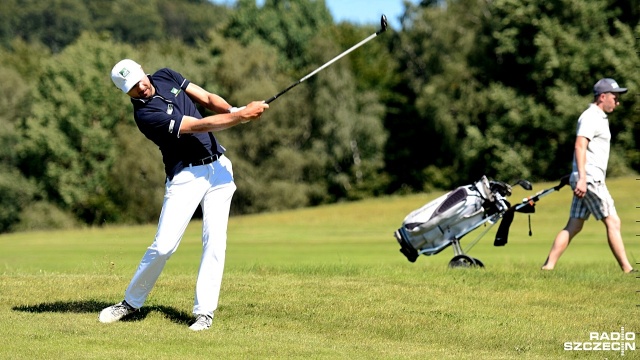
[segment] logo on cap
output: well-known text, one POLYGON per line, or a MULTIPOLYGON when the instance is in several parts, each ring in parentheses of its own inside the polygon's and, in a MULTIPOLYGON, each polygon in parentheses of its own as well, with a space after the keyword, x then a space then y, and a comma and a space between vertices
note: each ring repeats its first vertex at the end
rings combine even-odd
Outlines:
POLYGON ((130 73, 130 71, 126 68, 124 68, 119 72, 122 77, 126 78, 130 73))

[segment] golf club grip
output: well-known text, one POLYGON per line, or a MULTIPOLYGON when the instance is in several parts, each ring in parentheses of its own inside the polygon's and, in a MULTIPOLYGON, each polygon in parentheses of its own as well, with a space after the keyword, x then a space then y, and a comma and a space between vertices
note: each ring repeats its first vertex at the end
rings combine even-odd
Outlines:
POLYGON ((285 93, 303 81, 299 80, 292 84, 288 87, 277 94, 266 100, 265 101, 266 104, 268 104, 275 100, 277 98, 285 93))

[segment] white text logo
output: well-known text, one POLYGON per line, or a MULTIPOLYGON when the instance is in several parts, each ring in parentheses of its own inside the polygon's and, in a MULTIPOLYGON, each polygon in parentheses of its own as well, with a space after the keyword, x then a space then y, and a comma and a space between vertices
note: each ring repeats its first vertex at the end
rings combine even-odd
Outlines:
POLYGON ((619 351, 622 356, 624 356, 626 351, 636 351, 636 346, 635 342, 636 336, 636 332, 626 332, 623 326, 619 332, 589 332, 589 340, 580 342, 564 342, 564 351, 619 351))

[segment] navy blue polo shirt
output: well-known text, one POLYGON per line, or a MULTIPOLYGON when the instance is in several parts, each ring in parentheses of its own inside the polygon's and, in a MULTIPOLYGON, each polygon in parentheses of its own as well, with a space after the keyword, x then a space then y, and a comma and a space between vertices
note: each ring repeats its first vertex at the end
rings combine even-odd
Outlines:
POLYGON ((201 119, 202 117, 193 100, 186 94, 185 90, 190 82, 180 74, 168 68, 163 68, 148 77, 157 92, 151 99, 131 99, 134 109, 134 119, 140 131, 157 145, 162 153, 165 172, 169 180, 190 163, 217 154, 223 154, 225 149, 218 142, 212 133, 179 134, 179 130, 184 115, 201 119))

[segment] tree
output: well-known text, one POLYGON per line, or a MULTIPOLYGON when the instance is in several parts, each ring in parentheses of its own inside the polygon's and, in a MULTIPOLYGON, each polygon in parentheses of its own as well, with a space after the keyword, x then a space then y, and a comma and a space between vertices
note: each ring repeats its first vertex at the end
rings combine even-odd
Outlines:
MULTIPOLYGON (((238 188, 234 208, 249 212, 289 208, 319 204, 344 198, 359 198, 364 193, 371 193, 382 166, 382 147, 385 137, 381 122, 384 108, 373 90, 359 91, 348 60, 344 59, 328 68, 273 103, 264 121, 254 125, 255 130, 231 129, 228 133, 220 134, 220 138, 230 143, 230 152, 242 154, 234 160, 238 188)), ((258 10, 253 2, 238 1, 237 10, 224 34, 226 43, 219 46, 225 50, 217 67, 216 78, 224 83, 230 98, 235 101, 241 93, 246 100, 251 92, 265 99, 325 63, 343 50, 337 42, 339 33, 331 26, 331 17, 322 1, 266 1, 262 9, 258 10), (279 16, 286 11, 288 16, 279 16), (263 89, 259 93, 252 89, 263 89)))
MULTIPOLYGON (((0 107, 5 110, 0 114, 0 233, 6 232, 13 229, 20 220, 21 213, 35 194, 36 189, 16 168, 17 158, 14 152, 19 140, 16 128, 19 116, 23 115, 24 108, 28 106, 29 87, 20 76, 9 68, 0 65, 0 77, 8 84, 13 85, 0 88, 0 107)), ((0 59, 10 59, 9 54, 1 53, 0 59)), ((3 60, 0 64, 6 64, 3 60)))
POLYGON ((478 42, 479 19, 484 16, 482 8, 473 1, 452 1, 445 7, 432 4, 422 7, 408 7, 403 18, 404 29, 393 43, 390 53, 396 54, 398 61, 407 69, 401 74, 402 78, 394 88, 395 92, 404 95, 393 98, 389 107, 394 110, 386 117, 385 126, 390 134, 386 149, 386 169, 392 176, 390 192, 405 188, 409 190, 425 190, 434 187, 449 188, 470 174, 459 174, 461 167, 462 140, 466 137, 466 128, 476 117, 479 112, 472 104, 479 85, 473 68, 467 59, 478 42))
POLYGON ((3 24, 0 28, 0 36, 5 44, 18 37, 30 42, 36 41, 44 44, 56 53, 72 42, 85 30, 90 26, 91 19, 87 10, 83 3, 77 0, 54 0, 45 2, 36 0, 6 0, 0 8, 0 18, 3 24))
MULTIPOLYGON (((387 122, 394 143, 389 144, 387 154, 403 144, 409 144, 410 150, 397 152, 395 166, 405 168, 411 156, 416 170, 396 177, 395 187, 406 184, 415 189, 426 188, 467 182, 484 174, 511 182, 520 176, 534 179, 555 179, 570 171, 576 119, 592 99, 591 88, 600 77, 614 77, 633 89, 637 83, 638 55, 634 51, 632 31, 629 26, 615 20, 606 3, 579 3, 568 1, 507 0, 490 2, 471 0, 449 1, 446 7, 433 6, 408 8, 405 18, 406 27, 397 44, 401 59, 407 66, 405 89, 416 94, 415 111, 409 104, 407 113, 416 119, 391 118, 402 123, 397 127, 387 122), (408 127, 417 131, 410 133, 400 133, 408 127), (419 158, 414 155, 423 153, 429 156, 419 158)), ((611 174, 624 173, 637 148, 632 133, 634 118, 628 111, 635 107, 636 99, 625 98, 624 107, 613 116, 622 123, 611 122, 617 150, 612 153, 611 174)))
MULTIPOLYGON (((123 123, 128 124, 129 133, 134 130, 130 117, 130 109, 125 96, 116 91, 108 76, 112 66, 119 58, 118 51, 131 55, 133 51, 124 49, 111 42, 109 38, 88 34, 56 56, 44 62, 42 74, 32 94, 33 100, 32 112, 24 118, 19 128, 20 143, 16 148, 22 173, 37 184, 47 200, 72 213, 85 223, 96 224, 127 219, 121 211, 128 208, 117 202, 112 187, 118 183, 109 181, 113 179, 112 171, 119 168, 120 159, 123 155, 118 147, 118 137, 130 135, 117 125, 123 123), (118 106, 105 106, 105 104, 122 104, 118 106)), ((144 188, 143 184, 132 182, 127 186, 144 188)), ((133 167, 129 172, 137 171, 133 167)), ((122 173, 123 178, 129 173, 122 173)))
POLYGON ((310 42, 322 29, 332 25, 332 18, 323 0, 313 1, 307 0, 303 1, 281 0, 265 0, 262 8, 258 9, 254 0, 238 0, 236 9, 229 24, 224 31, 225 37, 239 40, 241 44, 246 45, 258 39, 264 41, 277 49, 281 60, 280 65, 288 67, 284 70, 291 70, 297 72, 307 67, 313 59, 309 55, 310 42))
MULTIPOLYGON (((615 13, 608 9, 608 4, 600 2, 578 3, 562 0, 547 2, 530 0, 494 2, 490 10, 495 16, 485 23, 484 34, 492 35, 481 53, 484 58, 490 60, 482 73, 486 75, 484 82, 491 81, 514 89, 531 104, 531 110, 526 110, 524 119, 529 138, 546 140, 533 144, 536 168, 531 169, 533 174, 540 178, 556 178, 569 171, 573 146, 576 119, 592 100, 592 86, 599 78, 606 77, 616 78, 633 89, 638 83, 637 69, 640 64, 638 55, 635 51, 633 32, 628 25, 615 20, 615 13), (541 112, 549 112, 536 120, 533 116, 541 112)), ((620 157, 623 149, 637 149, 630 135, 635 117, 631 112, 638 100, 625 98, 624 107, 611 117, 624 120, 611 122, 615 148, 610 174, 623 173, 629 164, 620 157)))

